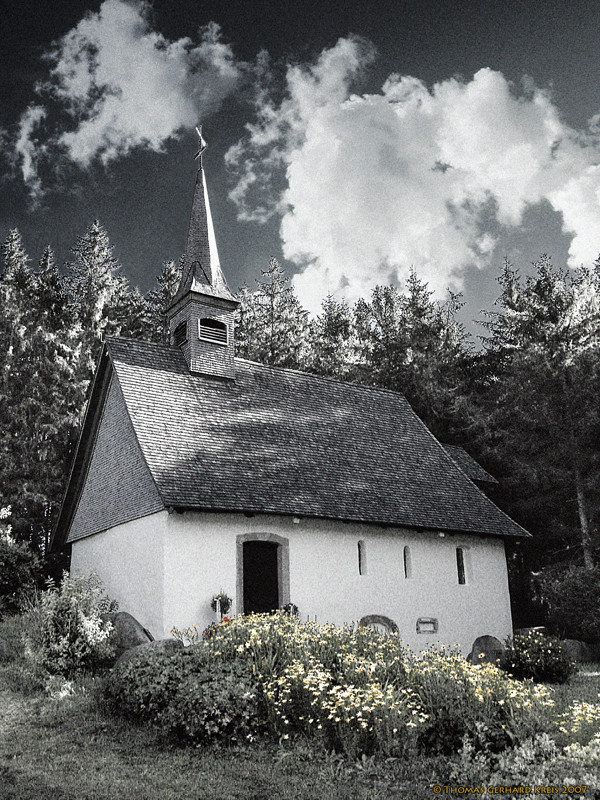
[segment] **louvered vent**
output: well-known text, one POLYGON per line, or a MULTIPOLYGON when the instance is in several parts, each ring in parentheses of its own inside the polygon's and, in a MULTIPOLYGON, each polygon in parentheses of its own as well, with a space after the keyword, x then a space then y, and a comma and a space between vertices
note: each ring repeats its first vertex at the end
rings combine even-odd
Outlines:
POLYGON ((227 327, 225 323, 209 318, 203 318, 199 320, 199 336, 201 339, 221 344, 227 344, 227 327))
POLYGON ((184 321, 177 325, 174 331, 173 338, 174 343, 176 346, 180 346, 186 342, 187 338, 187 323, 188 322, 184 321))

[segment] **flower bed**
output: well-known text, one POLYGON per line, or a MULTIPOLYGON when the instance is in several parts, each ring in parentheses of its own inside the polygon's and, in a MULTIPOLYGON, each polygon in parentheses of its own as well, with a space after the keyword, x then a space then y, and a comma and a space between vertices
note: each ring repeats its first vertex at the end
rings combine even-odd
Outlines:
MULTIPOLYGON (((385 637, 368 628, 356 630, 301 621, 286 613, 232 618, 227 624, 217 625, 202 643, 194 631, 176 633, 197 643, 178 654, 150 655, 116 671, 111 678, 111 695, 116 706, 139 712, 185 737, 198 727, 186 722, 185 715, 203 715, 202 703, 210 702, 216 689, 207 687, 208 674, 218 683, 232 671, 244 683, 246 696, 252 696, 252 711, 256 716, 255 731, 262 727, 284 740, 301 734, 322 741, 326 747, 353 757, 370 753, 394 758, 415 749, 427 752, 457 752, 466 734, 478 749, 496 750, 523 741, 543 728, 543 713, 552 703, 548 688, 514 680, 493 665, 471 665, 455 652, 436 649, 417 656, 409 652, 395 636, 385 637), (171 661, 176 666, 175 673, 185 673, 187 699, 184 703, 176 680, 166 679, 171 661), (203 694, 192 689, 197 668, 191 663, 202 664, 203 694), (139 698, 133 705, 126 698, 139 698), (169 726, 176 717, 178 726, 169 726)), ((235 680, 219 692, 220 713, 229 717, 240 702, 235 680)), ((203 726, 203 741, 209 728, 203 726)))

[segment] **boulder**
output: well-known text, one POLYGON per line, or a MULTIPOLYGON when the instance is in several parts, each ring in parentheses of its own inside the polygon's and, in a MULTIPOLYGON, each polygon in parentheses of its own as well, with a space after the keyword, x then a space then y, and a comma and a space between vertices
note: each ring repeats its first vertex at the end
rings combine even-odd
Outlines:
POLYGON ((4 639, 0 638, 0 660, 4 660, 9 658, 11 654, 11 648, 8 642, 4 639))
POLYGON ((117 657, 129 650, 143 644, 146 644, 154 640, 150 632, 146 629, 130 614, 126 612, 116 612, 109 617, 114 627, 113 638, 117 657))
POLYGON ((589 662, 594 660, 594 655, 590 646, 586 643, 580 640, 570 639, 563 639, 560 643, 563 648, 574 661, 581 663, 589 662))
POLYGON ((496 637, 489 635, 484 635, 477 638, 474 642, 470 653, 467 657, 467 660, 474 665, 485 663, 492 663, 501 666, 504 662, 506 654, 506 648, 496 637))
POLYGON ((114 665, 116 667, 146 653, 154 651, 166 651, 175 650, 183 648, 183 644, 181 640, 173 639, 163 639, 161 640, 155 640, 143 643, 129 649, 122 653, 114 665))

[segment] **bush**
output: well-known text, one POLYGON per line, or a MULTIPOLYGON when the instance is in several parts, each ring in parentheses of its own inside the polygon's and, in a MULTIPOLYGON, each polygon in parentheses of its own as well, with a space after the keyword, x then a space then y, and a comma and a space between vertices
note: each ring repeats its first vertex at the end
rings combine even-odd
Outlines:
POLYGON ((563 638, 571 638, 592 642, 600 640, 600 567, 589 569, 579 566, 572 567, 548 570, 537 579, 538 589, 547 614, 547 626, 551 632, 563 638))
POLYGON ((25 543, 19 543, 12 539, 10 525, 8 524, 9 514, 9 508, 0 508, 0 614, 7 613, 13 613, 20 608, 23 598, 35 589, 39 572, 39 561, 37 557, 25 543))
POLYGON ((257 614, 235 617, 226 624, 213 627, 208 645, 221 659, 244 657, 251 661, 255 673, 264 681, 280 674, 284 668, 299 660, 308 668, 315 660, 331 673, 336 683, 362 685, 377 681, 403 686, 406 675, 405 663, 407 652, 398 638, 382 636, 370 628, 339 627, 332 625, 321 625, 311 622, 302 623, 298 618, 282 611, 271 614, 257 614))
POLYGON ((288 736, 296 732, 324 738, 327 745, 354 757, 363 753, 377 753, 397 757, 416 741, 423 750, 449 752, 457 750, 465 733, 477 735, 480 747, 498 748, 536 733, 546 706, 552 703, 547 688, 519 684, 493 665, 470 665, 460 654, 436 650, 417 656, 408 653, 396 636, 385 637, 369 628, 354 629, 303 623, 285 613, 234 618, 228 625, 218 626, 206 646, 222 659, 247 657, 261 684, 270 725, 278 735, 288 736))
MULTIPOLYGON (((543 733, 499 754, 479 752, 471 741, 466 737, 458 759, 453 763, 449 781, 465 785, 478 786, 563 787, 562 794, 570 794, 564 787, 584 786, 592 792, 600 787, 600 733, 586 746, 575 744, 560 749, 547 733, 543 733)), ((585 791, 572 794, 585 795, 585 791)))
POLYGON ((59 587, 50 582, 48 589, 40 594, 38 601, 30 612, 30 629, 26 639, 26 656, 32 665, 51 675, 60 675, 66 678, 87 670, 92 670, 106 664, 115 653, 110 638, 113 627, 107 616, 117 609, 117 604, 102 595, 101 581, 94 574, 88 577, 76 576, 71 577, 65 572, 59 587))
POLYGON ((263 728, 255 684, 245 662, 238 660, 224 662, 214 658, 203 644, 199 644, 180 650, 149 653, 131 660, 116 668, 105 683, 103 695, 112 710, 156 725, 166 733, 199 744, 205 744, 216 741, 237 742, 250 739, 263 728))
POLYGON ((574 700, 562 712, 555 717, 555 723, 558 729, 557 739, 564 737, 567 743, 587 744, 600 728, 600 704, 587 702, 582 700, 574 700))
MULTIPOLYGON (((211 637, 180 652, 132 661, 115 671, 106 691, 114 709, 155 722, 171 733, 199 742, 253 733, 252 719, 258 729, 266 723, 271 733, 285 740, 300 734, 321 742, 329 750, 334 750, 353 759, 372 755, 400 758, 414 751, 457 752, 465 734, 471 735, 478 748, 500 749, 537 733, 547 706, 552 705, 549 687, 518 683, 494 665, 470 665, 460 654, 436 650, 416 656, 407 652, 397 636, 383 636, 369 628, 351 629, 300 621, 283 611, 268 615, 249 615, 213 627, 211 637)), ((173 632, 181 638, 198 642, 200 634, 194 629, 173 632)))
POLYGON ((507 746, 534 734, 541 728, 547 707, 554 705, 548 688, 523 684, 510 678, 497 666, 490 664, 471 665, 458 653, 440 649, 432 649, 416 657, 409 672, 407 685, 420 698, 421 708, 427 718, 418 731, 421 748, 428 751, 449 753, 458 750, 465 735, 470 736, 478 749, 486 749, 497 752, 507 746))
POLYGON ((338 684, 319 662, 313 660, 307 668, 301 660, 287 666, 280 675, 264 685, 264 696, 271 723, 276 733, 286 739, 295 733, 302 733, 322 739, 327 749, 341 752, 353 759, 377 753, 389 757, 399 757, 406 754, 415 742, 413 730, 426 721, 418 697, 409 690, 391 685, 384 686, 377 682, 362 681, 363 686, 350 683, 338 684))
POLYGON ((507 651, 504 669, 516 678, 521 679, 530 678, 537 682, 566 683, 575 671, 575 663, 562 646, 559 639, 534 631, 530 631, 524 634, 516 634, 512 640, 507 640, 507 651))

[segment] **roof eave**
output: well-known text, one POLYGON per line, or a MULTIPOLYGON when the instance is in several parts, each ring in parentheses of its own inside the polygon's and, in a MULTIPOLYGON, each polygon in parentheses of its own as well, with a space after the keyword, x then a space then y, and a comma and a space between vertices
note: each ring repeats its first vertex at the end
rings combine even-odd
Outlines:
POLYGON ((385 528, 398 528, 415 531, 419 533, 442 533, 448 535, 466 535, 507 539, 511 540, 533 538, 529 532, 513 520, 513 525, 517 530, 513 532, 500 533, 479 530, 452 528, 441 526, 425 526, 418 524, 372 520, 356 517, 327 516, 294 511, 284 512, 262 508, 230 508, 196 504, 174 503, 167 503, 167 507, 170 512, 182 513, 191 511, 198 512, 222 514, 239 514, 248 516, 267 515, 281 517, 293 517, 311 519, 321 519, 348 524, 352 523, 375 526, 385 528))

